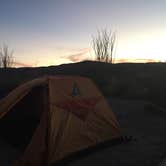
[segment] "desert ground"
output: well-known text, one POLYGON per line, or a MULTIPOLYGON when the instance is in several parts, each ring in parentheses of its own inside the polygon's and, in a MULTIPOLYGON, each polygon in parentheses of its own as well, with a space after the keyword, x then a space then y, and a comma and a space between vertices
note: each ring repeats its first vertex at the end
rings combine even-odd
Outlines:
MULTIPOLYGON (((37 68, 18 68, 0 69, 0 98, 4 97, 6 94, 19 85, 25 82, 44 75, 79 75, 91 78, 99 87, 99 88, 107 98, 113 111, 116 115, 122 129, 124 136, 131 136, 135 139, 129 142, 107 147, 107 148, 95 152, 83 158, 66 163, 67 165, 72 166, 92 165, 130 166, 158 166, 166 157, 166 104, 165 100, 166 88, 165 89, 166 81, 166 63, 129 64, 110 64, 106 63, 85 61, 79 63, 37 68)), ((20 152, 0 138, 0 166, 9 166, 12 161, 19 156, 20 152)))
MULTIPOLYGON (((115 113, 120 124, 124 135, 129 136, 133 136, 133 140, 129 142, 123 143, 113 146, 109 146, 104 149, 95 152, 78 160, 74 160, 65 164, 65 165, 74 166, 90 165, 107 166, 158 166, 161 162, 166 156, 166 128, 165 130, 166 122, 166 114, 162 112, 156 107, 151 111, 147 105, 151 105, 145 101, 137 100, 129 100, 111 99, 107 99, 111 105, 113 112, 115 113)), ((0 165, 5 166, 10 165, 11 161, 19 155, 18 151, 3 141, 1 139, 0 144, 0 165)))
POLYGON ((132 100, 110 100, 109 101, 112 106, 112 108, 118 119, 124 134, 128 136, 133 136, 133 141, 125 143, 120 144, 112 147, 109 147, 101 151, 94 153, 83 159, 73 162, 68 165, 72 166, 93 165, 116 166, 157 166, 166 156, 166 128, 165 130, 166 122, 166 117, 164 113, 161 113, 157 107, 152 111, 146 108, 148 104, 149 106, 149 103, 142 101, 136 100, 138 101, 132 100))

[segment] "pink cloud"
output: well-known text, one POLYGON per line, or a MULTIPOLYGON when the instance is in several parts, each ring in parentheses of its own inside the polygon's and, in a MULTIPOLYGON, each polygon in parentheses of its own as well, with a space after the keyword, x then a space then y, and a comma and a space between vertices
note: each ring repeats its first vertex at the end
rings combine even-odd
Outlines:
POLYGON ((33 65, 28 64, 16 61, 14 63, 15 68, 16 67, 33 67, 33 65))
POLYGON ((155 62, 161 62, 159 60, 151 59, 129 59, 125 58, 127 59, 115 59, 114 62, 117 63, 124 63, 128 62, 135 63, 142 63, 155 62))
POLYGON ((88 54, 89 53, 89 49, 87 48, 83 49, 78 49, 77 51, 73 51, 75 52, 66 56, 67 58, 68 59, 73 62, 78 62, 83 60, 88 59, 87 53, 88 54))

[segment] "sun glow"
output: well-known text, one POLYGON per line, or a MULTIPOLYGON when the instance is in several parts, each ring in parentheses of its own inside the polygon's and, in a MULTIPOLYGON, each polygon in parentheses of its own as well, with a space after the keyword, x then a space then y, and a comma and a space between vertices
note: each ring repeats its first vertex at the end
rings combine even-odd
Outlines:
MULTIPOLYGON (((119 36, 117 36, 117 40, 114 55, 114 62, 117 63, 122 63, 129 62, 136 63, 159 62, 165 62, 166 60, 166 46, 165 48, 166 39, 164 36, 165 33, 166 35, 166 31, 163 30, 161 34, 159 33, 153 34, 152 32, 142 33, 136 35, 136 33, 130 34, 119 34, 119 36)), ((19 52, 15 52, 17 56, 16 59, 15 67, 21 67, 21 65, 26 67, 29 66, 37 67, 40 66, 47 66, 58 65, 68 63, 78 62, 86 60, 95 60, 95 56, 92 48, 87 43, 87 48, 85 44, 82 48, 81 44, 75 48, 73 43, 70 47, 66 44, 63 45, 65 46, 58 46, 51 44, 53 41, 48 45, 40 45, 36 48, 32 47, 25 48, 27 49, 23 51, 15 50, 19 52)))
POLYGON ((166 48, 165 46, 166 40, 163 36, 153 37, 146 37, 146 36, 141 38, 139 37, 135 37, 135 39, 131 39, 127 41, 120 41, 116 51, 116 57, 119 59, 132 59, 132 60, 136 59, 141 59, 141 60, 145 59, 145 61, 149 59, 149 60, 160 61, 165 61, 166 59, 166 48))

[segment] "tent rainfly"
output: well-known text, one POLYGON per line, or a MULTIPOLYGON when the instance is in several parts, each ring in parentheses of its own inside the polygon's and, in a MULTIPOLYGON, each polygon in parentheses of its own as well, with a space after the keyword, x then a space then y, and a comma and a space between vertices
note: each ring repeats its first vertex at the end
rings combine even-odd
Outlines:
POLYGON ((33 166, 50 165, 67 157, 74 153, 93 147, 106 141, 121 138, 121 132, 119 124, 109 106, 103 96, 94 84, 89 78, 77 76, 48 76, 46 77, 38 78, 24 84, 16 88, 0 101, 0 125, 1 137, 20 150, 21 155, 17 160, 13 161, 13 166, 24 166, 29 165, 33 166))

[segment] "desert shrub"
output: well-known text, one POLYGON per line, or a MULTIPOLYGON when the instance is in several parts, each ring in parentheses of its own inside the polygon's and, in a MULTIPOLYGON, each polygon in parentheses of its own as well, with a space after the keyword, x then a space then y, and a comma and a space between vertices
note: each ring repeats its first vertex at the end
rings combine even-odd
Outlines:
POLYGON ((0 67, 7 68, 12 67, 14 62, 13 55, 13 51, 10 51, 9 47, 8 46, 4 44, 0 50, 0 67))
POLYGON ((93 37, 92 44, 93 44, 93 48, 96 58, 96 60, 102 62, 106 62, 113 63, 113 54, 115 45, 115 41, 116 37, 114 31, 113 34, 110 30, 108 33, 107 29, 102 29, 104 30, 98 30, 97 35, 96 37, 93 37))

